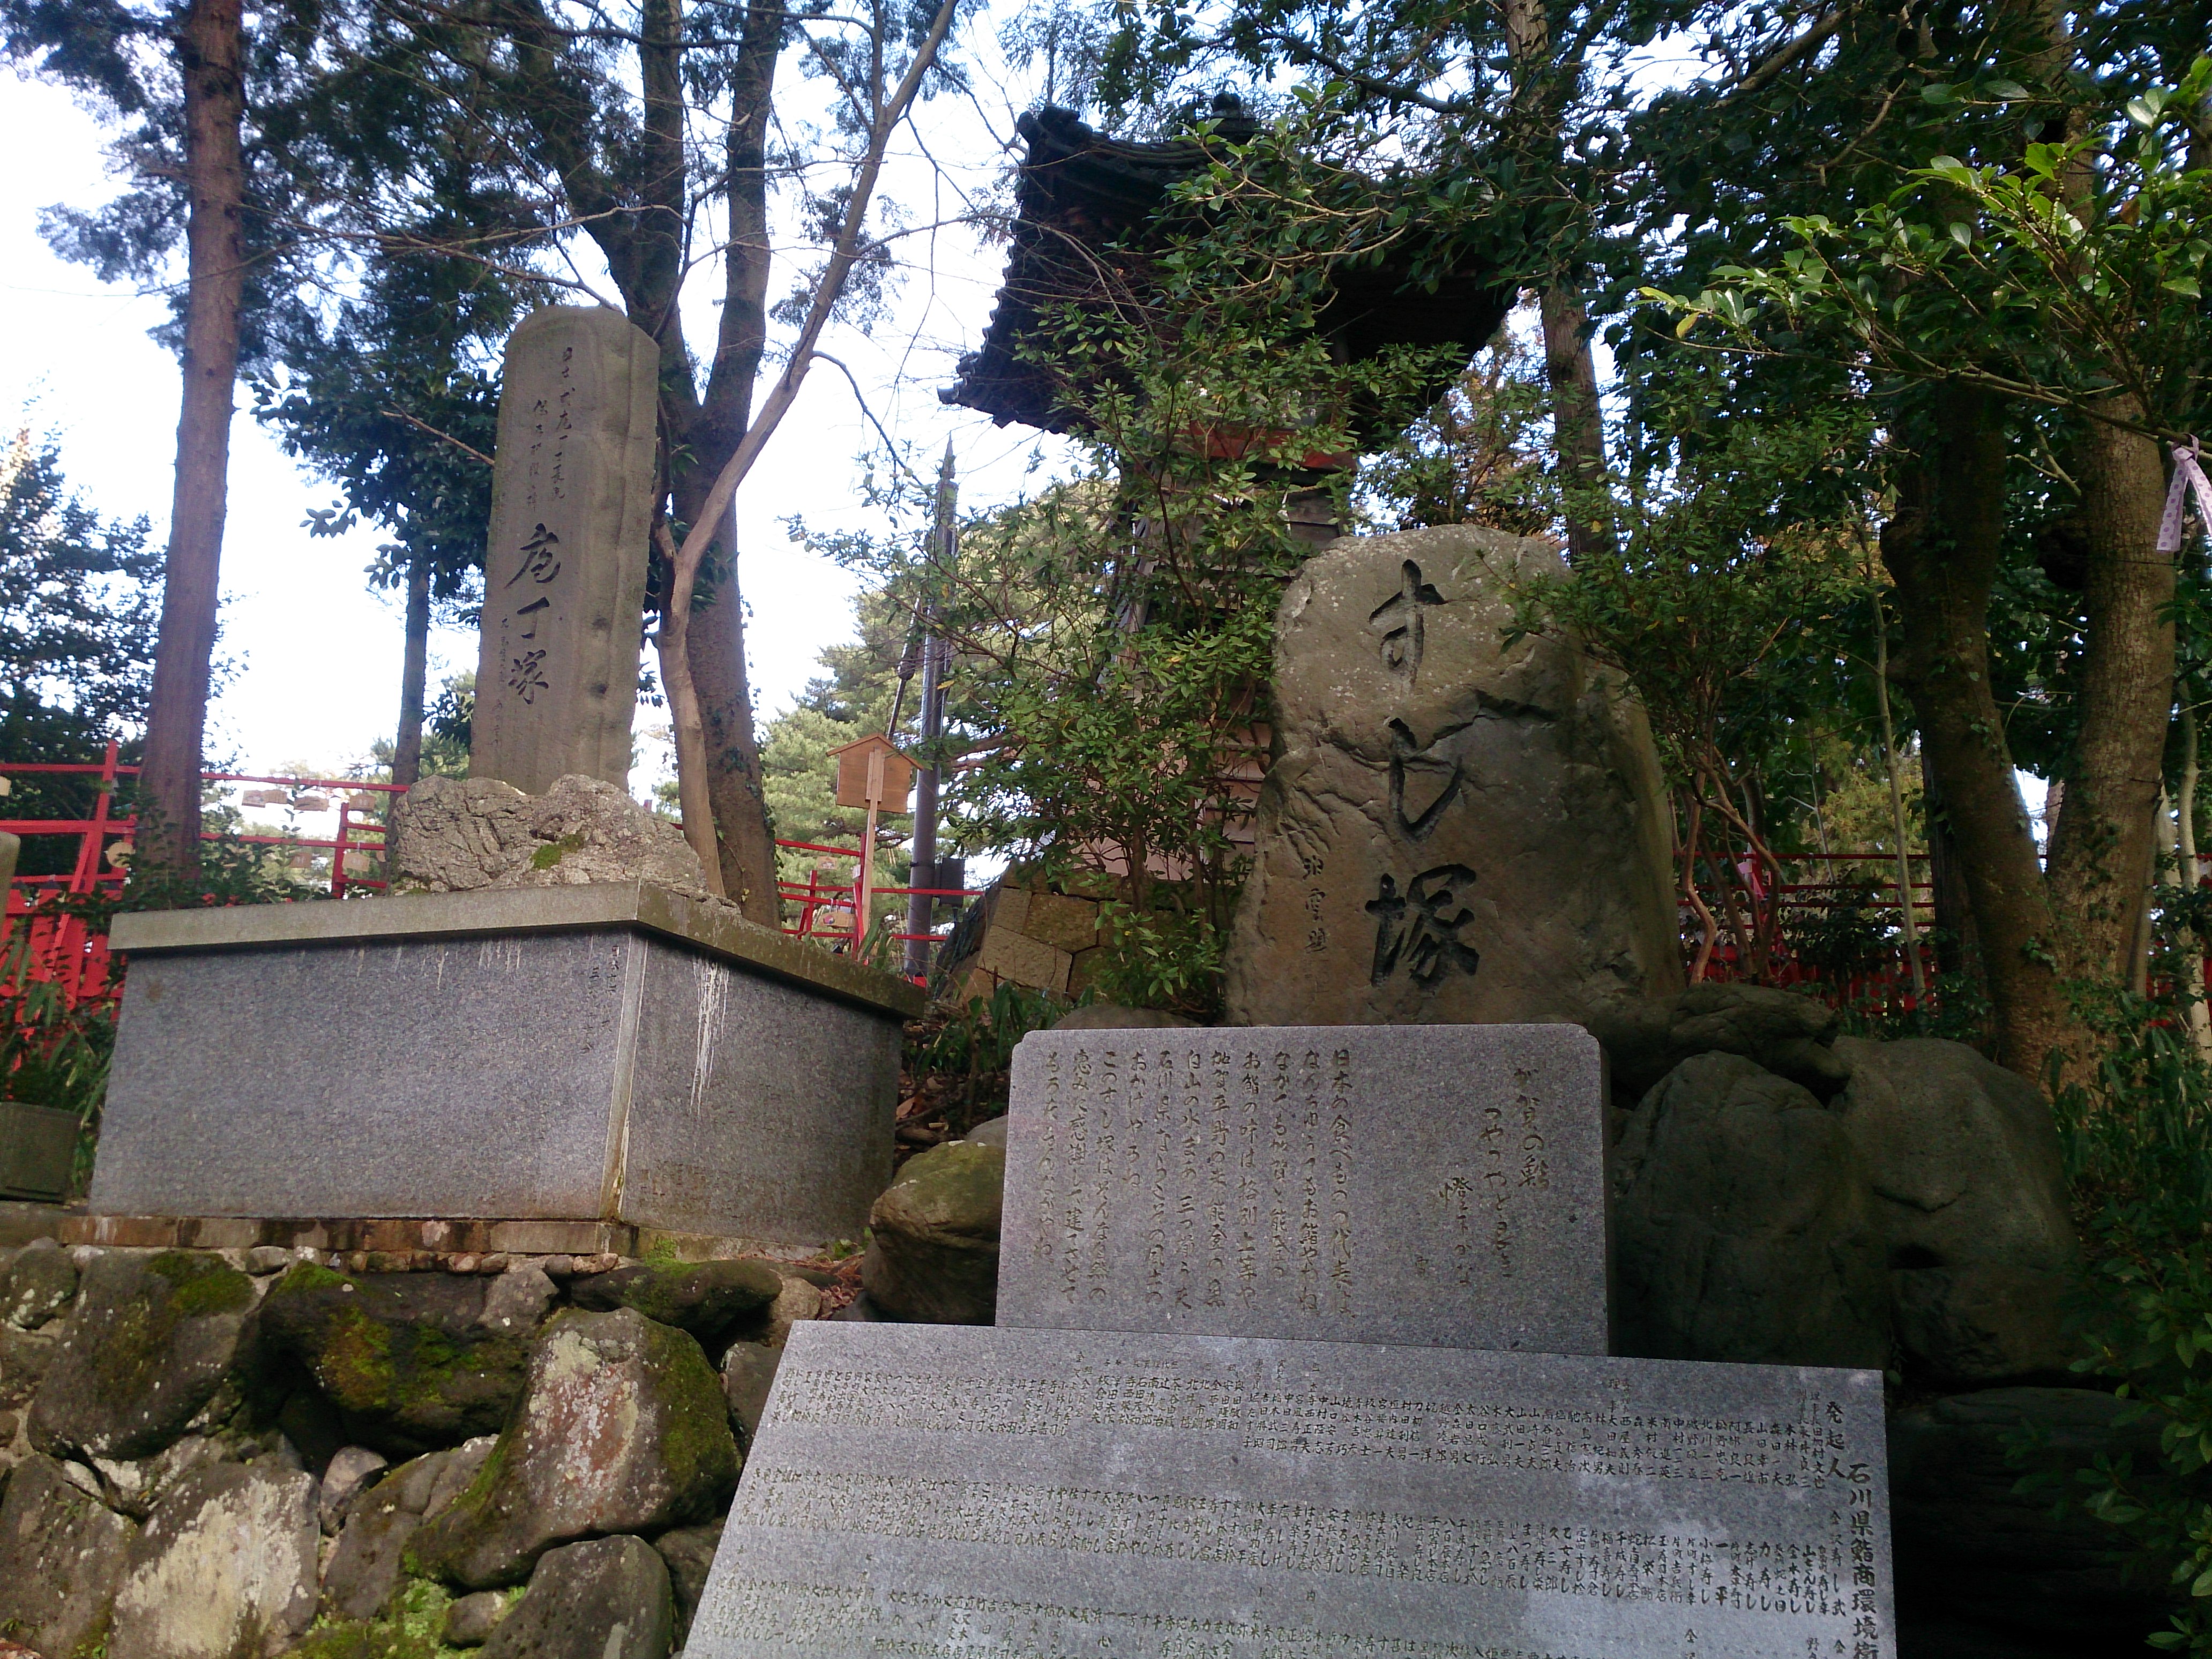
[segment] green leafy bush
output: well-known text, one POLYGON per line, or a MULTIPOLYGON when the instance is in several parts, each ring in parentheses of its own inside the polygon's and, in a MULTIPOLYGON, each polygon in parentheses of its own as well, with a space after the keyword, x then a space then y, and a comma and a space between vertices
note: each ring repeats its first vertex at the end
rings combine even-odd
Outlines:
POLYGON ((2084 1020, 2105 1042, 2105 1052, 2087 1080, 2059 1091, 2057 1103, 2069 1176, 2094 1267, 2082 1311, 2086 1352, 2075 1370, 2118 1381, 2119 1393, 2160 1425, 2160 1456, 2154 1468, 2136 1468, 2128 1457, 2102 1459, 2079 1475, 2086 1488, 2073 1498, 2119 1533, 2134 1576, 2167 1585, 2184 1604, 2151 1644, 2169 1650, 2211 1655, 2212 1651, 2212 1073, 2193 1048, 2184 1009, 2122 993, 2096 997, 2084 1020))
POLYGON ((1030 1031, 1048 1027, 1066 1010, 1067 1003, 1048 993, 1002 981, 988 999, 971 998, 964 1008, 948 1016, 935 1016, 909 1026, 903 1066, 910 1097, 921 1097, 928 1103, 924 1116, 942 1117, 951 1137, 1006 1111, 1011 1060, 1017 1043, 1030 1031))

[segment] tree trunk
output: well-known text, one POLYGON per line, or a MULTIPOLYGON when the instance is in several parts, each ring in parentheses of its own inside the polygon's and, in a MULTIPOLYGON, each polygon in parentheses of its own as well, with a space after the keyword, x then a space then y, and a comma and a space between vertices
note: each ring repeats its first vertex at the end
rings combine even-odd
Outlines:
POLYGON ((2021 1076, 2039 1082, 2051 1052, 2065 1045, 2069 1033, 2051 951, 2051 918, 2033 838, 1990 687, 1987 615, 2002 535, 2005 444, 2001 405, 1987 392, 1947 384, 1937 387, 1923 448, 1902 469, 1897 511, 1881 534, 1881 551, 1897 590, 1904 635, 1899 678, 1912 697, 1924 749, 1942 781, 1944 805, 1960 857, 1995 1011, 1999 1060, 2021 1076))
POLYGON ((1950 825, 1945 798, 1932 757, 1923 744, 1920 756, 1923 796, 1923 814, 1927 840, 1934 910, 1934 945, 1938 970, 1947 975, 1969 974, 1985 996, 1988 991, 1980 969, 1981 953, 1958 844, 1950 825))
MULTIPOLYGON (((1547 380, 1553 406, 1555 447, 1565 492, 1570 557, 1611 545, 1614 532, 1609 505, 1603 496, 1606 471, 1602 421, 1585 307, 1573 272, 1556 269, 1539 295, 1547 380)), ((1508 143, 1523 145, 1548 167, 1558 167, 1565 158, 1563 107, 1581 77, 1581 64, 1554 58, 1547 0, 1505 0, 1503 18, 1515 74, 1508 143)))
POLYGON ((402 684, 392 775, 393 782, 411 787, 420 778, 427 672, 427 649, 429 617, 430 565, 427 555, 410 561, 408 577, 402 684))
MULTIPOLYGON (((2084 603, 2086 641, 2076 693, 2079 727, 2049 855, 2048 879, 2062 963, 2069 976, 2108 985, 2127 983, 2146 872, 2149 870, 2174 680, 2174 631, 2166 612, 2174 592, 2174 561, 2154 550, 2166 479, 2156 444, 2138 434, 2099 422, 2091 423, 2080 465, 2088 546, 2084 603)), ((2140 419, 2134 398, 2123 395, 2114 412, 2140 419)))
MULTIPOLYGON (((849 195, 841 204, 842 220, 822 270, 816 276, 807 313, 781 373, 745 428, 744 436, 714 476, 690 520, 683 545, 670 560, 671 577, 663 617, 683 619, 662 653, 674 720, 679 791, 688 804, 701 793, 695 781, 711 770, 708 732, 696 690, 687 624, 699 577, 715 542, 727 536, 726 518, 738 488, 795 402, 822 337, 860 252, 866 219, 891 137, 910 108, 953 21, 957 0, 941 0, 934 17, 889 98, 881 93, 882 40, 875 42, 877 76, 868 85, 872 105, 866 149, 852 176, 849 195)), ((725 859, 727 842, 711 822, 695 825, 687 809, 686 833, 702 858, 725 859)), ((755 902, 774 905, 772 842, 763 849, 769 854, 767 890, 755 902)))
MULTIPOLYGON (((680 443, 690 461, 672 477, 675 515, 688 527, 700 511, 715 476, 744 436, 767 334, 766 296, 771 271, 765 153, 784 12, 762 0, 748 10, 734 75, 725 196, 731 224, 718 353, 703 398, 684 426, 680 443)), ((706 798, 716 827, 723 890, 748 918, 772 927, 780 923, 775 847, 763 792, 744 647, 734 511, 726 516, 711 563, 711 593, 689 618, 688 653, 707 755, 706 798)))
POLYGON ((720 544, 714 601, 692 615, 689 639, 691 672, 697 690, 708 757, 707 793, 717 828, 725 892, 749 919, 775 927, 780 921, 775 843, 767 813, 758 763, 758 746, 744 651, 743 621, 733 513, 720 544))
POLYGON ((201 824, 202 752, 220 588, 220 562, 227 501, 227 470, 245 275, 242 0, 190 0, 175 45, 185 103, 188 281, 181 364, 183 386, 161 619, 154 670, 139 794, 142 819, 135 854, 140 869, 182 875, 197 867, 201 824))
POLYGON ((1547 376, 1554 411, 1555 445, 1565 488, 1570 559, 1589 551, 1611 548, 1615 531, 1605 494, 1607 474, 1602 417, 1584 305, 1577 289, 1555 283, 1542 290, 1540 306, 1547 376))

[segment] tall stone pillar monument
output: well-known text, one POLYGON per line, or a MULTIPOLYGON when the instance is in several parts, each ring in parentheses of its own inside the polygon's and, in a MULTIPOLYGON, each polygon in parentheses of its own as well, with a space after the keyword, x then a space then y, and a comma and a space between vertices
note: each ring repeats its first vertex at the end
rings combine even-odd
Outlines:
POLYGON ((532 794, 544 793, 561 775, 580 773, 626 787, 654 480, 658 345, 613 308, 559 307, 538 310, 518 327, 507 343, 499 416, 470 775, 499 779, 532 794))

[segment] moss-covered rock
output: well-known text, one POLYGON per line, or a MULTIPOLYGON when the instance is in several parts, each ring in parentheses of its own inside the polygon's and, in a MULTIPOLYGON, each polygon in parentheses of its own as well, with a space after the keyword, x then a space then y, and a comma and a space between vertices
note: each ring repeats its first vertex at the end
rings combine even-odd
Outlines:
POLYGON ((391 1472, 351 1504, 322 1578, 322 1607, 326 1619, 351 1623, 372 1623, 401 1616, 413 1591, 402 1575, 412 1536, 427 1516, 435 1514, 472 1482, 496 1443, 485 1437, 453 1449, 428 1454, 391 1472))
POLYGON ((78 1275, 70 1255, 51 1238, 34 1239, 15 1256, 4 1274, 0 1274, 0 1321, 22 1330, 36 1329, 60 1315, 76 1295, 78 1275))
POLYGON ((405 1457, 498 1431, 523 1385, 530 1334, 485 1318, 486 1279, 433 1273, 349 1275, 304 1261, 290 1269, 267 1294, 259 1317, 263 1352, 270 1361, 295 1363, 338 1413, 348 1438, 392 1457, 405 1457))
POLYGON ((422 1580, 408 1583, 385 1615, 366 1620, 324 1620, 297 1645, 287 1650, 286 1659, 447 1659, 451 1649, 441 1643, 440 1633, 451 1602, 450 1594, 442 1587, 422 1580))
POLYGON ((862 1267, 863 1284, 871 1299, 895 1318, 921 1322, 989 1324, 994 1317, 1006 1157, 1001 1147, 957 1140, 921 1154, 907 1162, 895 1182, 877 1200, 871 1215, 871 1245, 862 1267))
POLYGON ((651 1319, 689 1331, 709 1348, 746 1321, 762 1319, 783 1288, 783 1279, 764 1263, 749 1261, 718 1261, 696 1263, 641 1262, 574 1281, 569 1297, 577 1307, 600 1312, 630 1307, 651 1319))
POLYGON ((526 1389, 491 1456, 467 1489, 416 1534, 409 1553, 422 1571, 462 1588, 477 1589, 520 1583, 547 1549, 571 1540, 611 1533, 652 1534, 712 1516, 733 1492, 739 1462, 717 1377, 693 1336, 625 1308, 608 1313, 564 1310, 545 1323, 532 1349, 526 1389))
POLYGON ((499 1625, 483 1650, 483 1659, 666 1659, 672 1643, 673 1608, 668 1570, 653 1548, 636 1537, 600 1538, 547 1552, 537 1565, 526 1595, 499 1625))
POLYGON ((253 1281, 210 1253, 170 1251, 147 1256, 110 1251, 95 1257, 82 1276, 75 1311, 33 1404, 29 1425, 33 1445, 52 1456, 150 1457, 179 1438, 225 1385, 237 1382, 247 1320, 254 1304, 253 1281))

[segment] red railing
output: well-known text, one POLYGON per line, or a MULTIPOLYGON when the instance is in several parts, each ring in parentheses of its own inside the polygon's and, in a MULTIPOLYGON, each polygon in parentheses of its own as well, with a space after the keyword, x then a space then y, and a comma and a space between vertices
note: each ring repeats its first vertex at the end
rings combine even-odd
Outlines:
MULTIPOLYGON (((137 824, 135 817, 113 811, 116 787, 140 769, 119 762, 118 745, 111 741, 99 763, 28 763, 0 767, 0 777, 78 776, 98 781, 92 816, 82 819, 0 819, 0 830, 26 838, 73 835, 80 840, 77 854, 69 872, 17 876, 7 890, 5 915, 11 931, 20 927, 27 937, 27 963, 32 977, 56 983, 71 1004, 117 995, 103 931, 76 907, 58 901, 119 894, 125 876, 116 849, 127 847, 137 824)), ((402 786, 357 780, 207 773, 208 783, 276 785, 296 799, 317 791, 342 792, 336 837, 255 832, 236 836, 246 843, 295 849, 311 858, 318 849, 330 854, 330 890, 335 898, 356 889, 381 890, 384 880, 348 874, 348 854, 381 854, 385 831, 379 818, 356 815, 382 809, 360 798, 404 793, 402 786)))
MULTIPOLYGON (((17 876, 7 890, 5 913, 10 932, 27 938, 27 965, 32 978, 57 984, 71 1005, 118 995, 103 928, 65 899, 119 895, 125 875, 115 849, 128 846, 137 819, 113 811, 116 787, 139 770, 118 760, 118 745, 110 742, 101 763, 0 765, 0 777, 73 776, 97 780, 92 816, 80 819, 0 819, 0 830, 25 837, 76 836, 80 846, 68 872, 17 876)), ((382 877, 349 872, 348 859, 380 856, 386 848, 383 813, 406 786, 357 780, 208 773, 207 783, 278 785, 292 810, 328 811, 319 793, 337 797, 337 833, 332 837, 255 832, 234 837, 250 844, 281 847, 311 859, 318 850, 329 854, 329 890, 333 898, 387 887, 382 877)), ((817 867, 805 883, 779 882, 780 895, 797 907, 798 921, 782 931, 840 947, 854 945, 859 872, 856 862, 853 879, 826 884, 817 867)), ((903 906, 915 894, 958 901, 975 895, 963 890, 872 887, 872 895, 903 906)), ((787 850, 858 860, 858 849, 797 842, 778 842, 787 850)), ((888 939, 901 944, 936 935, 892 932, 888 939)), ((204 840, 219 840, 222 832, 208 831, 204 840)))
MULTIPOLYGON (((852 878, 824 882, 825 872, 817 867, 810 871, 805 882, 779 878, 779 896, 798 908, 798 924, 785 926, 783 931, 796 936, 823 940, 851 940, 856 933, 855 911, 859 898, 859 849, 780 839, 775 844, 781 849, 855 860, 852 878)), ((914 896, 961 901, 980 896, 981 890, 900 887, 871 884, 871 899, 897 899, 891 914, 898 915, 914 896)), ((883 937, 897 944, 939 939, 939 933, 889 931, 883 937)))
MULTIPOLYGON (((1785 872, 1826 875, 1826 879, 1784 881, 1774 891, 1784 931, 1784 955, 1769 971, 1770 982, 1802 990, 1832 1002, 1865 1008, 1877 1004, 1901 1012, 1913 1011, 1918 1001, 1901 925, 1887 962, 1841 975, 1789 954, 1790 920, 1811 912, 1862 907, 1877 917, 1900 918, 1896 854, 1805 854, 1778 855, 1785 872), (1852 866, 1868 866, 1875 880, 1856 882, 1839 878, 1852 866)), ((1726 908, 1717 890, 1701 885, 1701 896, 1722 926, 1719 943, 1706 964, 1705 979, 1727 981, 1745 977, 1748 970, 1725 921, 1726 908)), ((1917 878, 1910 884, 1911 909, 1922 963, 1922 984, 1932 985, 1938 972, 1930 936, 1935 917, 1933 882, 1917 878)), ((1736 884, 1763 907, 1769 898, 1765 877, 1755 862, 1741 858, 1727 866, 1736 884)), ((1701 921, 1686 903, 1680 913, 1686 962, 1694 962, 1702 932, 1701 921)), ((1925 868, 1928 854, 1908 854, 1910 863, 1925 868)))

